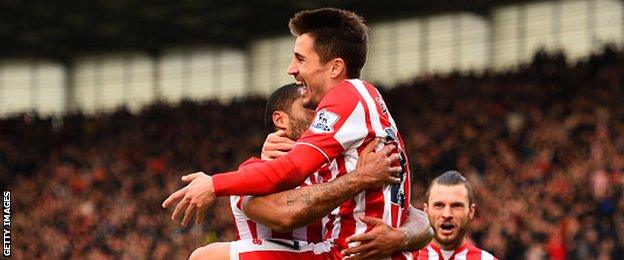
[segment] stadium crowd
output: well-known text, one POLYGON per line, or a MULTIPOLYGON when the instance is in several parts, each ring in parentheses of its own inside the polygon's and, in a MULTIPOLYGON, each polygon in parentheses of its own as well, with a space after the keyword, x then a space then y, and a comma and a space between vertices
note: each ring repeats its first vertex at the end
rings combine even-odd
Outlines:
MULTIPOLYGON (((413 174, 412 204, 420 209, 424 200, 424 190, 429 181, 446 170, 456 169, 466 175, 475 188, 477 211, 469 236, 473 242, 502 259, 624 259, 624 105, 624 53, 613 47, 608 47, 584 61, 568 64, 563 53, 537 52, 532 62, 506 71, 424 76, 410 83, 386 89, 383 96, 404 134, 413 174)), ((201 226, 180 227, 169 219, 170 213, 159 207, 165 197, 182 185, 181 174, 200 170, 210 173, 231 170, 248 157, 257 154, 267 132, 262 121, 265 99, 249 98, 226 104, 186 101, 174 106, 159 102, 136 114, 123 110, 89 116, 71 114, 56 120, 29 115, 0 120, 0 176, 3 187, 11 187, 14 206, 13 224, 14 254, 18 259, 44 259, 73 258, 184 259, 196 247, 215 240, 233 240, 234 231, 227 199, 219 200, 201 226)))

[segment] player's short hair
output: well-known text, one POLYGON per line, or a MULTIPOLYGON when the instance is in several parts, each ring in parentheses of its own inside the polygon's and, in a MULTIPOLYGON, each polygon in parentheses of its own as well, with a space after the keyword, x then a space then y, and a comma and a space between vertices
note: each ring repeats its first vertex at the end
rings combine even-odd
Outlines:
POLYGON ((429 186, 426 192, 426 201, 429 202, 430 191, 433 185, 435 184, 447 186, 463 185, 466 189, 468 194, 468 199, 469 207, 473 202, 473 190, 470 184, 467 180, 462 174, 457 171, 452 170, 446 172, 439 176, 434 179, 429 186))
POLYGON ((353 12, 334 8, 320 8, 322 9, 307 10, 296 13, 289 21, 289 28, 292 35, 296 37, 305 34, 310 34, 314 40, 314 49, 319 55, 321 62, 325 63, 334 58, 341 58, 346 62, 347 76, 350 78, 359 78, 361 70, 365 63, 368 49, 368 28, 365 24, 363 18, 353 12))
POLYGON ((299 85, 295 83, 290 83, 279 88, 272 93, 268 98, 265 110, 265 125, 267 128, 274 127, 272 116, 275 111, 283 111, 287 113, 291 113, 291 106, 296 99, 301 96, 299 89, 299 85))

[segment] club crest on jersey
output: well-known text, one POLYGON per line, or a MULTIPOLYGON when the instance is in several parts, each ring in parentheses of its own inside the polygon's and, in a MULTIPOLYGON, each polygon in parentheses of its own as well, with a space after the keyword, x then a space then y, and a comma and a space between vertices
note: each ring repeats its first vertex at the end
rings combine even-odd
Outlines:
POLYGON ((387 110, 388 111, 385 103, 381 97, 379 96, 375 98, 376 103, 378 104, 381 110, 383 115, 387 114, 387 110))
POLYGON ((318 111, 316 116, 313 122, 310 127, 310 131, 317 133, 330 133, 334 131, 333 126, 338 121, 340 117, 335 113, 325 110, 327 109, 323 109, 318 111))

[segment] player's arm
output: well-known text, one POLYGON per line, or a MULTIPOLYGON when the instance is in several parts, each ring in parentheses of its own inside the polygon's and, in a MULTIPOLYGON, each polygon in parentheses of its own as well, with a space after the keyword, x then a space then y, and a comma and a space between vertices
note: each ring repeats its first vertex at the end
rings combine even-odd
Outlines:
POLYGON ((360 244, 354 247, 347 248, 340 253, 344 256, 348 256, 350 260, 369 259, 374 259, 386 257, 401 251, 413 251, 418 250, 426 246, 431 240, 434 234, 433 230, 425 213, 415 208, 410 205, 406 221, 400 228, 393 228, 384 223, 381 219, 366 217, 362 217, 361 220, 366 223, 374 226, 374 228, 364 234, 355 235, 346 239, 347 243, 359 242, 360 244))
POLYGON ((434 231, 431 225, 427 215, 422 211, 417 209, 410 205, 409 208, 409 214, 405 224, 401 226, 402 231, 406 233, 405 242, 406 240, 405 246, 402 251, 410 251, 419 250, 423 248, 433 239, 434 235, 434 231))
POLYGON ((284 232, 308 225, 328 214, 346 200, 354 197, 366 189, 398 182, 393 176, 400 171, 400 167, 391 168, 391 165, 399 159, 398 154, 391 154, 394 147, 390 144, 378 152, 373 151, 379 140, 375 139, 362 150, 355 170, 330 182, 311 185, 261 197, 253 197, 244 203, 243 210, 248 217, 277 231, 284 232))
POLYGON ((364 140, 370 135, 365 125, 366 115, 358 98, 348 86, 334 86, 319 105, 315 119, 309 128, 297 142, 295 146, 285 155, 271 161, 255 165, 233 173, 218 174, 213 177, 214 192, 216 196, 236 195, 266 195, 294 188, 299 185, 311 174, 323 165, 342 153, 347 148, 358 143, 371 140, 364 140))
POLYGON ((305 178, 314 172, 324 164, 342 153, 346 147, 365 141, 368 134, 367 130, 354 132, 353 124, 358 124, 365 119, 364 111, 359 105, 359 99, 346 89, 336 85, 332 90, 332 95, 328 98, 324 98, 319 107, 317 118, 321 123, 313 124, 288 154, 271 161, 255 164, 235 172, 218 174, 211 177, 202 172, 183 176, 182 180, 190 184, 173 193, 161 204, 165 208, 174 203, 178 203, 172 215, 172 220, 176 221, 184 212, 182 225, 188 224, 193 213, 197 211, 196 222, 201 222, 205 209, 214 202, 217 196, 240 195, 265 195, 294 188, 303 182, 305 178), (338 129, 345 129, 340 135, 338 129), (348 118, 352 120, 347 124, 348 118))
POLYGON ((173 193, 161 205, 165 208, 177 202, 171 218, 175 222, 182 216, 181 225, 186 226, 190 222, 192 214, 196 211, 196 223, 202 223, 205 210, 214 202, 217 196, 236 195, 263 195, 294 188, 304 181, 306 177, 322 166, 328 160, 318 150, 306 145, 297 145, 286 155, 271 161, 265 161, 248 165, 235 172, 220 174, 211 177, 202 172, 193 173, 182 177, 182 181, 188 182, 188 185, 173 193))

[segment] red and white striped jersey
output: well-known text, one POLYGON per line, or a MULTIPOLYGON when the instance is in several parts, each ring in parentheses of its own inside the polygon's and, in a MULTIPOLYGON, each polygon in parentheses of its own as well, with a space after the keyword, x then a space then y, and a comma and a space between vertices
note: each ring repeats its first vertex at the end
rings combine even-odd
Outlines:
MULTIPOLYGON (((307 145, 319 151, 328 160, 332 178, 339 177, 355 169, 360 151, 375 137, 383 138, 396 144, 400 151, 406 150, 396 125, 387 108, 378 90, 369 83, 356 79, 351 79, 343 82, 332 88, 319 103, 315 119, 310 127, 294 145, 307 145)), ((410 195, 410 175, 406 154, 402 152, 401 162, 404 170, 401 176, 401 184, 366 190, 355 197, 346 201, 322 220, 325 232, 324 239, 331 241, 341 249, 348 248, 345 239, 354 234, 362 234, 373 228, 362 221, 356 216, 364 215, 383 219, 385 223, 393 227, 398 227, 406 220, 410 195)))
POLYGON ((415 259, 422 260, 491 260, 498 259, 488 252, 482 249, 476 247, 472 245, 465 243, 454 251, 446 251, 442 250, 437 246, 433 243, 431 243, 424 248, 419 251, 417 257, 415 255, 415 259))
MULTIPOLYGON (((321 219, 305 227, 299 228, 292 231, 284 233, 273 230, 266 226, 256 222, 247 217, 243 211, 243 207, 246 199, 250 198, 250 196, 230 196, 230 206, 232 211, 237 232, 236 236, 236 240, 255 239, 282 239, 295 240, 313 243, 317 243, 322 241, 323 228, 321 219)), ((315 173, 309 176, 300 187, 329 181, 332 175, 326 164, 315 173)), ((241 167, 260 161, 259 159, 253 159, 245 162, 241 167)))

